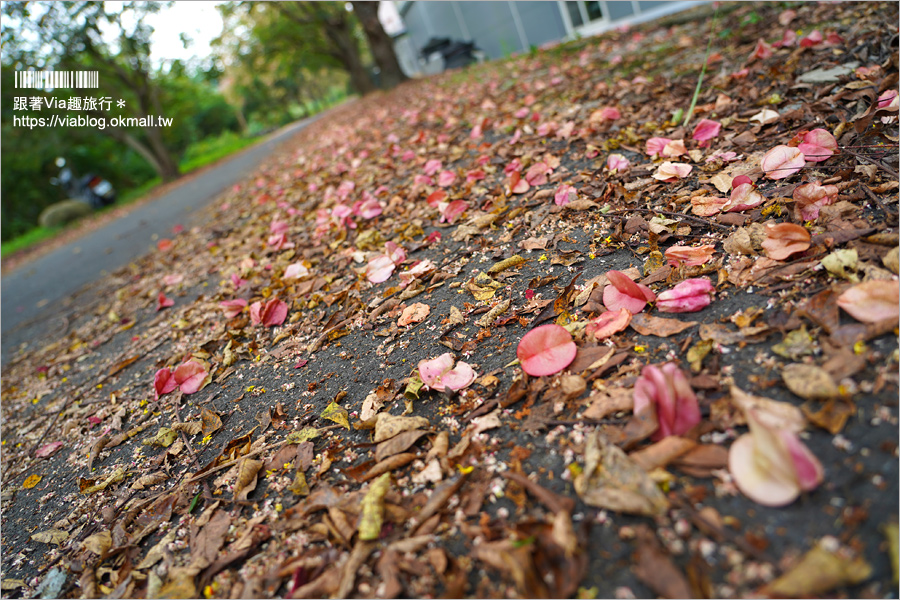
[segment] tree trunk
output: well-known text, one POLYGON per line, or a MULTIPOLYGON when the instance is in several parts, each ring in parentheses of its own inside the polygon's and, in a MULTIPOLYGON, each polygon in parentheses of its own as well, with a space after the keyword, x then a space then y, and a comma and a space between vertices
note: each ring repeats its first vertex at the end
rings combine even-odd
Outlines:
POLYGON ((362 25, 374 59, 380 70, 381 83, 383 88, 388 89, 395 87, 407 79, 400 66, 395 53, 392 40, 384 30, 378 16, 379 1, 352 1, 353 8, 362 25))
POLYGON ((336 54, 347 70, 349 74, 353 88, 362 95, 374 92, 376 88, 368 72, 363 65, 357 44, 350 30, 349 24, 345 19, 341 18, 340 22, 333 22, 326 27, 326 34, 335 46, 336 54))

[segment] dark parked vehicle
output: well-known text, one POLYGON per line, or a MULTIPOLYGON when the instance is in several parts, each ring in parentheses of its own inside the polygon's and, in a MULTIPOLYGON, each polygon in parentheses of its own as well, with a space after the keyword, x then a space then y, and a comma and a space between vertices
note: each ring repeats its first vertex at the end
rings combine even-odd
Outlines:
POLYGON ((61 169, 59 176, 51 179, 51 184, 61 186, 67 196, 66 200, 51 205, 42 211, 38 221, 41 226, 48 227, 56 227, 85 216, 95 210, 113 204, 116 199, 116 191, 108 181, 97 175, 89 173, 77 178, 66 164, 65 158, 56 158, 56 166, 61 169))

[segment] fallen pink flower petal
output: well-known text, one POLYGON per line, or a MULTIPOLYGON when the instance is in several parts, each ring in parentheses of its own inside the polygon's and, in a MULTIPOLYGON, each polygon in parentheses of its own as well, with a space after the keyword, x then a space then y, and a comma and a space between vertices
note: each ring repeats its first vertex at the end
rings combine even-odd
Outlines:
POLYGON ((887 90, 878 97, 877 106, 878 110, 886 110, 890 112, 897 112, 900 107, 900 101, 898 101, 898 90, 887 90))
POLYGON ((598 341, 609 337, 614 334, 626 330, 632 319, 632 313, 623 308, 616 311, 608 311, 602 314, 594 320, 589 322, 585 328, 585 332, 588 337, 592 337, 598 341))
POLYGON ((253 303, 250 308, 251 321, 253 325, 277 326, 282 324, 287 317, 288 309, 288 305, 284 302, 276 298, 272 298, 264 305, 260 302, 253 303))
POLYGON ((577 199, 577 191, 573 186, 565 184, 561 184, 557 189, 554 195, 554 201, 557 206, 564 206, 577 199))
POLYGON ((888 319, 896 321, 900 318, 900 283, 896 280, 872 280, 855 285, 843 292, 838 298, 837 305, 860 322, 872 323, 888 319))
POLYGON ((817 220, 821 208, 835 202, 839 193, 839 189, 834 185, 829 185, 823 186, 817 180, 794 188, 793 197, 803 219, 809 221, 817 220))
POLYGON ((615 270, 611 270, 606 273, 609 283, 604 289, 603 296, 603 303, 609 311, 616 311, 624 308, 633 314, 641 312, 648 302, 656 299, 655 294, 646 286, 636 283, 623 273, 615 270))
POLYGON ((171 370, 167 367, 158 370, 155 374, 154 379, 154 389, 157 400, 159 397, 172 391, 177 387, 177 383, 174 378, 171 370))
POLYGON ((692 139, 702 142, 705 142, 718 136, 721 129, 721 124, 720 122, 708 119, 703 119, 697 123, 692 133, 692 139))
POLYGON ((783 34, 782 39, 772 44, 772 46, 776 48, 785 47, 791 47, 795 44, 797 40, 797 36, 795 32, 790 29, 786 29, 783 34))
POLYGON ((765 201, 765 197, 760 194, 752 183, 743 183, 733 188, 728 203, 722 209, 723 212, 734 212, 746 210, 757 207, 765 201))
POLYGON ((531 187, 527 180, 522 177, 520 172, 514 171, 510 176, 508 186, 509 193, 520 194, 527 192, 531 187))
POLYGON ((824 470, 821 464, 794 432, 787 428, 776 428, 766 424, 753 409, 744 409, 750 432, 739 437, 730 447, 728 462, 729 470, 739 490, 752 500, 765 506, 776 507, 784 506, 796 500, 802 491, 812 491, 824 480, 824 470))
POLYGON ((755 59, 764 60, 772 56, 773 52, 772 47, 762 39, 759 39, 756 46, 750 56, 749 60, 751 61, 755 59))
POLYGON ((39 458, 46 458, 52 456, 59 448, 63 446, 63 442, 58 441, 56 442, 52 442, 44 445, 35 452, 35 456, 39 458))
POLYGON ((799 45, 802 47, 812 47, 817 45, 823 42, 824 38, 823 34, 818 30, 813 30, 812 32, 800 39, 799 45))
POLYGON ((802 151, 797 148, 791 147, 784 145, 777 145, 765 154, 761 161, 760 166, 766 176, 770 179, 776 180, 786 178, 800 171, 805 164, 806 160, 802 151))
POLYGON ((428 176, 432 176, 437 173, 442 169, 442 161, 435 159, 431 159, 426 162, 424 168, 424 173, 428 176))
POLYGON ((732 151, 728 151, 726 152, 716 153, 709 157, 705 159, 706 163, 713 162, 718 160, 724 162, 730 162, 734 161, 738 159, 738 154, 732 151))
POLYGON ((661 151, 660 156, 666 158, 672 158, 681 156, 687 153, 687 149, 682 138, 677 140, 673 140, 666 144, 661 151))
POLYGON ((164 308, 174 306, 174 300, 165 296, 163 292, 159 292, 157 299, 156 310, 158 312, 164 308))
POLYGON ((806 133, 803 138, 803 142, 799 144, 798 149, 803 155, 806 161, 817 162, 821 162, 826 160, 838 151, 837 143, 834 137, 831 133, 824 129, 819 128, 806 133))
POLYGON ((393 261, 395 265, 398 265, 406 260, 407 256, 405 249, 392 241, 387 241, 385 245, 385 251, 387 256, 393 261))
POLYGON ((163 281, 166 286, 171 286, 179 284, 184 280, 184 275, 180 274, 172 274, 164 277, 163 281))
POLYGON ((282 279, 290 279, 301 278, 309 275, 309 271, 306 266, 301 263, 302 262, 298 262, 290 265, 286 268, 282 279))
POLYGON ((691 198, 692 209, 692 213, 696 215, 705 217, 714 215, 719 213, 730 201, 726 198, 707 196, 695 196, 691 198))
POLYGON ((438 180, 438 186, 443 187, 448 187, 452 185, 456 180, 456 175, 453 171, 445 170, 440 173, 438 180))
POLYGON ((516 353, 522 367, 527 374, 535 377, 554 374, 566 368, 574 359, 577 352, 577 348, 570 333, 561 326, 554 324, 547 324, 535 328, 524 335, 518 344, 516 353))
POLYGON ((235 299, 233 300, 228 300, 220 302, 219 305, 222 308, 226 318, 233 318, 240 314, 247 305, 249 303, 244 299, 235 299))
POLYGON ((200 390, 208 376, 206 369, 202 364, 195 360, 191 359, 177 367, 173 374, 174 381, 184 394, 191 394, 200 390))
POLYGON ((715 245, 689 246, 680 246, 676 245, 666 249, 665 254, 668 264, 674 267, 682 265, 687 267, 701 265, 709 261, 713 256, 715 249, 715 245))
POLYGON ((601 124, 608 121, 612 121, 621 118, 621 113, 616 107, 603 107, 592 112, 589 118, 589 123, 594 124, 601 124))
POLYGON ((753 185, 753 180, 749 176, 745 175, 738 175, 732 179, 731 186, 732 190, 741 185, 748 184, 753 185))
POLYGON ((368 281, 374 284, 380 283, 386 281, 391 275, 395 268, 395 263, 387 256, 383 255, 379 255, 369 261, 366 270, 366 277, 368 281))
POLYGON ((436 267, 435 263, 429 259, 426 259, 415 264, 408 270, 400 273, 401 282, 405 285, 409 284, 412 281, 417 278, 433 271, 436 267))
POLYGON ((647 410, 655 410, 659 428, 651 435, 651 440, 658 441, 671 435, 682 435, 701 422, 701 415, 697 399, 683 372, 673 363, 666 363, 661 366, 648 365, 643 368, 640 376, 634 385, 633 398, 635 416, 647 410))
POLYGON ((655 157, 661 154, 663 150, 672 140, 667 138, 653 137, 648 139, 645 146, 646 153, 651 157, 655 157))
POLYGON ((275 220, 270 225, 270 230, 272 234, 278 234, 285 233, 289 230, 289 226, 288 222, 275 220))
POLYGON ((672 313, 697 312, 711 303, 711 295, 715 292, 715 288, 708 278, 696 278, 683 281, 671 289, 659 294, 656 306, 661 312, 672 313))
POLYGON ((607 160, 607 167, 610 171, 617 172, 623 172, 629 169, 630 163, 627 158, 620 154, 611 154, 607 160))
POLYGON ((768 258, 775 260, 785 260, 793 254, 805 251, 810 247, 811 241, 810 233, 804 227, 790 223, 767 223, 766 228, 767 237, 761 244, 768 258))
POLYGON ((448 389, 455 391, 468 387, 475 380, 476 374, 469 364, 461 361, 454 366, 454 356, 448 352, 430 360, 423 360, 418 363, 419 376, 425 386, 436 391, 444 391, 448 389))
POLYGON ((666 182, 673 182, 686 177, 692 172, 692 166, 687 164, 682 163, 664 162, 659 167, 656 172, 651 176, 655 179, 666 182))
POLYGON ((397 322, 398 326, 405 326, 416 323, 422 322, 430 313, 430 307, 423 303, 418 302, 404 308, 397 322))
POLYGON ((279 250, 293 248, 295 244, 288 242, 286 233, 278 233, 280 234, 275 234, 269 237, 267 241, 268 245, 272 246, 274 250, 279 250))
POLYGON ((547 183, 547 174, 551 172, 550 166, 543 162, 538 162, 530 167, 525 175, 525 179, 529 185, 534 186, 543 185, 547 183))
POLYGON ((467 210, 469 206, 467 202, 463 200, 453 200, 452 202, 448 203, 440 209, 441 211, 441 217, 440 222, 454 223, 458 217, 462 215, 467 210))

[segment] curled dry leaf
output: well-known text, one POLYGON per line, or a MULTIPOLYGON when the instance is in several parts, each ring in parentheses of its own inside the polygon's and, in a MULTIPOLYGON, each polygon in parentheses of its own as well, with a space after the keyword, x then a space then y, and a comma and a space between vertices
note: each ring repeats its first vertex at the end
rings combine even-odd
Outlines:
POLYGON ((819 461, 791 429, 775 427, 761 420, 754 409, 746 409, 745 413, 750 432, 736 439, 729 451, 729 469, 740 491, 759 504, 775 507, 784 506, 794 501, 802 491, 812 491, 824 480, 824 469, 819 461))
POLYGON ((455 391, 469 386, 476 379, 476 373, 469 364, 461 361, 454 366, 455 359, 452 354, 447 352, 434 359, 420 361, 418 365, 419 374, 422 381, 427 387, 439 391, 444 391, 448 389, 455 391))
POLYGON ((783 368, 782 377, 789 390, 798 396, 807 400, 827 400, 838 397, 840 393, 838 386, 826 370, 814 365, 799 363, 793 363, 783 368))
POLYGON ((843 292, 837 299, 838 306, 857 320, 866 323, 873 323, 889 319, 896 321, 900 315, 900 283, 896 280, 871 280, 852 287, 843 292))
POLYGON ((577 348, 570 333, 561 326, 554 324, 548 324, 537 327, 524 335, 517 347, 517 356, 524 371, 531 376, 541 376, 554 374, 566 368, 574 359, 577 352, 577 348))
POLYGON ((767 178, 775 180, 786 178, 800 171, 805 164, 806 160, 802 152, 797 148, 791 147, 784 145, 778 145, 766 153, 761 160, 760 166, 767 178))
POLYGON ((674 313, 697 312, 711 303, 711 296, 716 291, 710 280, 706 278, 694 278, 683 281, 670 290, 661 293, 657 299, 657 307, 661 312, 674 313))
POLYGON ((761 245, 768 257, 774 260, 784 260, 794 254, 807 250, 811 243, 811 237, 809 233, 804 227, 791 223, 767 223, 766 228, 766 238, 761 245))
POLYGON ((646 410, 655 410, 659 427, 650 438, 656 442, 670 435, 683 435, 702 420, 697 399, 682 371, 673 363, 667 363, 661 366, 649 365, 644 367, 634 387, 634 410, 635 416, 646 410))

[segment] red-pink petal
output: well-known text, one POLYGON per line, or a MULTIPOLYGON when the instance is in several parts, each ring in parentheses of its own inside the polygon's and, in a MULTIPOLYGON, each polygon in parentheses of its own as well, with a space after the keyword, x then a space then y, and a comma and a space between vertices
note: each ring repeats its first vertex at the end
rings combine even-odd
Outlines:
POLYGON ((788 177, 800 171, 805 164, 806 160, 802 151, 797 148, 782 145, 778 145, 767 152, 761 160, 760 166, 767 178, 775 180, 788 177))
POLYGON ((708 278, 696 278, 683 281, 670 290, 659 294, 657 301, 657 308, 662 312, 677 313, 698 311, 707 306, 711 303, 711 296, 716 290, 708 278))
POLYGON ((240 314, 245 306, 247 306, 247 301, 244 299, 236 299, 219 302, 219 306, 222 308, 226 318, 232 318, 240 314))
POLYGON ((616 311, 608 311, 602 314, 597 318, 587 324, 585 331, 588 336, 592 336, 599 341, 626 329, 632 319, 632 313, 623 308, 616 311))
POLYGON ((55 442, 52 442, 44 445, 36 451, 35 456, 39 458, 45 458, 50 456, 56 452, 59 448, 63 446, 63 442, 59 441, 55 442))
POLYGON ((646 141, 646 152, 649 156, 653 157, 661 154, 666 145, 672 141, 671 139, 658 137, 652 137, 646 141))
POLYGON ((832 134, 824 129, 818 128, 806 133, 803 138, 803 142, 799 144, 798 149, 803 154, 806 161, 817 162, 821 162, 826 160, 834 154, 838 149, 836 140, 832 134))
POLYGON ((174 381, 179 387, 184 394, 191 394, 197 392, 202 386, 208 374, 202 364, 192 359, 178 366, 174 373, 174 381))
POLYGON ((743 183, 733 188, 728 203, 722 208, 723 212, 733 212, 746 210, 757 207, 765 201, 765 197, 760 194, 752 183, 743 183))
POLYGON ((165 296, 163 292, 159 292, 157 300, 156 309, 157 312, 161 310, 166 307, 170 307, 174 305, 174 300, 165 296))
POLYGON ((531 376, 537 376, 552 375, 566 368, 574 359, 577 352, 577 348, 568 331, 556 324, 547 324, 531 330, 523 336, 517 347, 517 356, 524 371, 531 376))
POLYGON ((456 175, 453 171, 445 170, 440 173, 438 180, 438 185, 441 187, 448 187, 452 185, 456 180, 456 175))
POLYGON ((562 184, 557 189, 554 196, 554 203, 559 206, 564 206, 577 198, 577 191, 572 185, 562 184))
POLYGON ((832 204, 837 199, 839 192, 838 186, 830 185, 823 186, 817 180, 797 187, 793 193, 793 197, 803 219, 811 221, 817 219, 820 211, 821 207, 832 204))
POLYGON ((837 302, 838 306, 859 321, 869 323, 890 319, 897 320, 900 315, 900 283, 896 280, 872 280, 855 285, 843 292, 838 298, 837 302))
POLYGON ((154 387, 157 399, 161 396, 174 390, 177 384, 170 369, 166 367, 158 370, 154 377, 154 387))
POLYGON ((695 127, 692 133, 692 139, 699 141, 706 141, 714 138, 718 136, 721 129, 721 124, 720 122, 708 119, 702 119, 695 127))
POLYGON ((463 200, 453 200, 444 207, 441 214, 442 214, 440 222, 454 223, 458 217, 462 215, 468 208, 468 203, 463 200))
POLYGON ((286 319, 288 311, 288 305, 284 302, 278 299, 273 298, 267 302, 261 314, 261 321, 264 326, 274 326, 281 325, 286 319))
POLYGON ((695 266, 704 264, 710 260, 715 252, 715 245, 706 245, 694 247, 677 245, 669 248, 664 252, 669 265, 674 266, 684 265, 685 266, 695 266))

